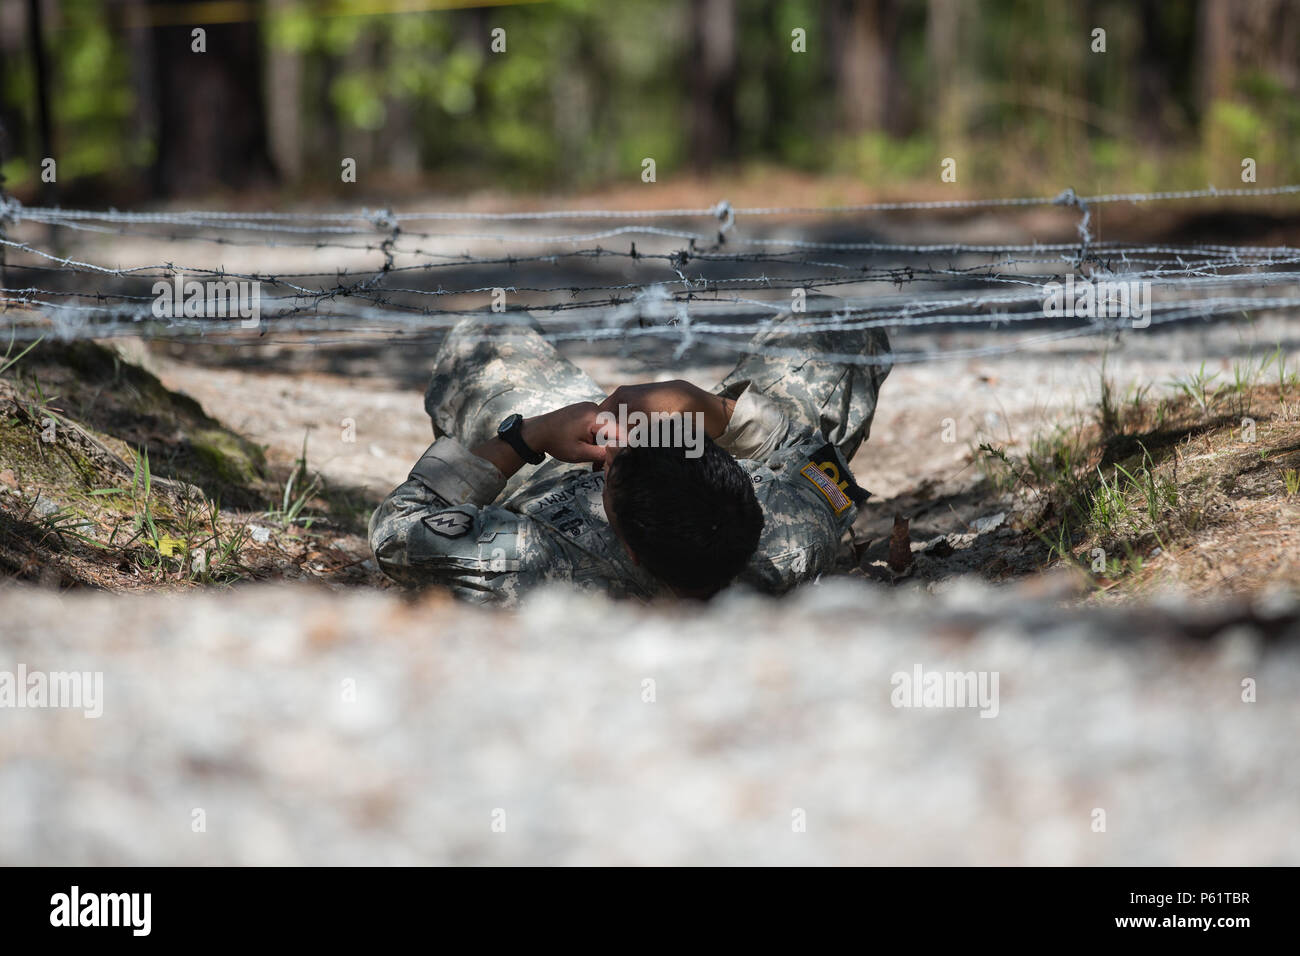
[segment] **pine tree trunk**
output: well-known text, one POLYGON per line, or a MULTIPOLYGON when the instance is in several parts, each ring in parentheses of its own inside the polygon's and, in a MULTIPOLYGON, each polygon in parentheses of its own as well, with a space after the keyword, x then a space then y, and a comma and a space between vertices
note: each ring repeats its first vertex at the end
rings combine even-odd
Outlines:
POLYGON ((720 160, 733 157, 736 144, 735 119, 737 32, 735 0, 693 0, 691 11, 694 43, 691 70, 692 117, 691 128, 691 156, 696 169, 706 170, 720 160))

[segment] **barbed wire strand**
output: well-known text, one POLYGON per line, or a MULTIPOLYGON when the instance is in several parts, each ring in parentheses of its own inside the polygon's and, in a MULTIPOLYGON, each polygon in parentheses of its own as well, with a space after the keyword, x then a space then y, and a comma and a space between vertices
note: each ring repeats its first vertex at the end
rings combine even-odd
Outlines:
MULTIPOLYGON (((1091 230, 1092 207, 1104 204, 1277 197, 1300 194, 1299 186, 1078 196, 1069 188, 1052 197, 886 202, 824 207, 733 207, 724 200, 708 208, 624 211, 593 209, 492 212, 362 210, 336 213, 249 211, 94 211, 25 206, 0 194, 0 308, 14 338, 140 335, 244 342, 274 335, 433 333, 466 321, 481 325, 486 336, 494 324, 547 317, 543 335, 557 343, 620 344, 666 341, 665 360, 679 358, 694 345, 777 356, 789 352, 776 338, 882 327, 919 333, 941 327, 1031 330, 1012 342, 971 349, 903 347, 889 361, 931 361, 1029 349, 1080 336, 1117 334, 1123 322, 1052 313, 1045 303, 1063 281, 1147 295, 1144 318, 1152 327, 1231 314, 1297 310, 1300 298, 1279 293, 1287 286, 1300 287, 1300 248, 1098 241, 1091 230), (1075 243, 913 243, 805 238, 798 235, 741 235, 738 222, 752 218, 830 217, 900 211, 1000 209, 1051 205, 1077 211, 1075 243), (264 249, 283 250, 285 269, 244 271, 203 262, 111 266, 94 261, 93 244, 102 235, 171 244, 199 242, 219 245, 237 259, 264 262, 264 249), (425 222, 543 222, 552 220, 624 220, 608 229, 563 234, 404 231, 404 225, 425 222), (450 288, 391 283, 392 278, 481 269, 495 278, 522 268, 585 270, 575 281, 476 283, 450 288), (18 234, 26 223, 67 231, 89 251, 65 255, 18 234), (370 266, 343 259, 330 271, 293 271, 289 263, 304 254, 377 258, 370 266), (230 308, 244 309, 243 285, 256 284, 257 329, 235 331, 230 308), (717 221, 712 233, 647 224, 704 217, 717 221), (825 290, 894 285, 895 294, 830 296, 825 290), (610 259, 646 276, 609 282, 610 259), (508 245, 507 254, 473 254, 465 244, 508 245), (7 278, 17 270, 34 279, 11 289, 7 278), (626 251, 590 244, 628 238, 626 251), (72 284, 75 276, 94 277, 94 288, 72 284), (514 298, 491 309, 474 300, 514 298), (1072 327, 1034 331, 1066 320, 1072 327), (161 298, 176 299, 160 314, 161 298)), ((880 359, 821 351, 821 360, 871 364, 880 359)))

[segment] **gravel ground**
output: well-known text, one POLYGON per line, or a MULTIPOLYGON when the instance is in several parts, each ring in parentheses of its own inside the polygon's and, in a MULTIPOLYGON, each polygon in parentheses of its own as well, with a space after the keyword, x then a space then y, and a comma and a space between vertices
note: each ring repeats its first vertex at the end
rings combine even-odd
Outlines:
POLYGON ((780 864, 1300 864, 1300 763, 1294 730, 1300 720, 1300 606, 1277 598, 1209 612, 1172 601, 1143 608, 1062 610, 1063 583, 1039 579, 1014 591, 960 580, 941 593, 836 580, 779 602, 737 595, 701 612, 614 604, 559 592, 539 593, 518 615, 375 592, 339 594, 287 586, 180 597, 65 594, 10 588, 0 594, 0 671, 103 671, 102 717, 71 709, 0 708, 0 863, 7 864, 780 864), (896 674, 925 671, 998 673, 997 696, 981 708, 895 708, 896 674), (1257 681, 1257 702, 1242 701, 1246 678, 1257 681))

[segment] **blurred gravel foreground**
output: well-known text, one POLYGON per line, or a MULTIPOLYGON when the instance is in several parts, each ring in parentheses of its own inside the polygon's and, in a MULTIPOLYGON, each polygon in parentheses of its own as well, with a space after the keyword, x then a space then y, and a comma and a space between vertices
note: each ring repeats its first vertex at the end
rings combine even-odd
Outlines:
POLYGON ((0 864, 1300 864, 1300 607, 1284 598, 1206 610, 1171 601, 1143 608, 1063 610, 1050 582, 1009 590, 960 581, 940 594, 838 580, 778 601, 737 595, 705 609, 643 608, 565 592, 540 593, 518 615, 472 609, 432 596, 413 603, 392 594, 277 587, 181 597, 67 594, 9 588, 0 593, 0 671, 103 671, 103 715, 94 720, 73 709, 0 708, 0 864), (895 707, 916 670, 997 675, 996 717, 983 718, 979 707, 895 707))

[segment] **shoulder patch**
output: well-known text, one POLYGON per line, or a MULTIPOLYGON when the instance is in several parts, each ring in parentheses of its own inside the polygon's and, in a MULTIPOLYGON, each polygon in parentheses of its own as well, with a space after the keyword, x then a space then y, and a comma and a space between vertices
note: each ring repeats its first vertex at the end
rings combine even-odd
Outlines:
POLYGON ((860 487, 832 444, 827 443, 810 455, 810 460, 817 468, 830 477, 831 481, 855 504, 861 505, 871 497, 870 493, 860 487))
POLYGON ((826 498, 835 514, 840 514, 852 504, 851 500, 834 480, 816 464, 811 461, 800 470, 800 474, 809 480, 822 494, 826 498))
POLYGON ((468 533, 473 524, 473 517, 468 513, 457 511, 446 511, 426 516, 422 519, 424 524, 431 532, 447 538, 458 538, 468 533))

